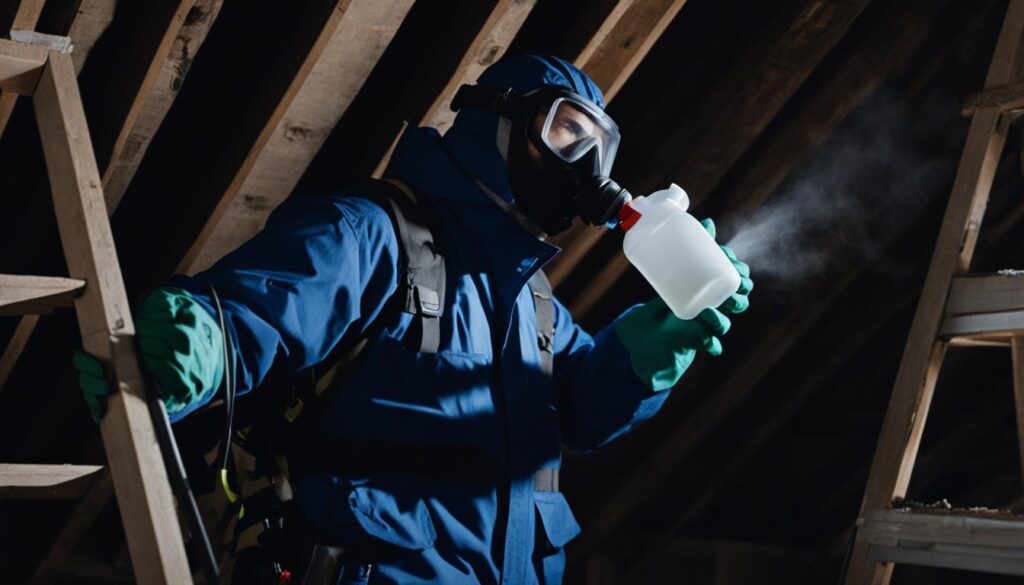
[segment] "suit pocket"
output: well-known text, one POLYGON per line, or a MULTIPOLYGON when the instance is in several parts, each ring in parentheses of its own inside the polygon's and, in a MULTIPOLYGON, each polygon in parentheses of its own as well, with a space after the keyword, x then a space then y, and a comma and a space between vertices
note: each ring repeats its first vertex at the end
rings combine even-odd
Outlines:
POLYGON ((538 518, 539 537, 538 547, 548 552, 552 552, 563 547, 574 538, 580 534, 581 528, 576 520, 566 499, 560 492, 535 492, 535 502, 538 518))
POLYGON ((544 585, 561 583, 565 567, 565 555, 563 547, 582 532, 564 496, 557 492, 535 492, 535 504, 538 518, 535 549, 533 557, 534 568, 539 582, 544 585))
POLYGON ((436 540, 436 531, 425 503, 417 497, 395 494, 389 491, 376 488, 364 481, 356 482, 334 475, 317 474, 305 477, 300 484, 299 500, 303 518, 311 525, 326 544, 340 546, 353 552, 358 558, 373 562, 398 558, 431 548, 436 540))

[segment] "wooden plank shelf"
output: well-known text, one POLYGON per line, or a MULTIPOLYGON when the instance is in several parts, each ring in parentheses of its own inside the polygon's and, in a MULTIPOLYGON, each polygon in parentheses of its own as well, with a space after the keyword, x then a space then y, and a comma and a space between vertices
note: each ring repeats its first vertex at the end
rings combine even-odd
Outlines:
POLYGON ((39 314, 49 313, 56 308, 73 306, 74 299, 86 285, 84 280, 69 278, 0 274, 0 316, 39 314))
POLYGON ((893 562, 1012 575, 1024 575, 1024 517, 996 511, 948 510, 890 510, 868 510, 858 521, 858 540, 870 545, 869 557, 878 562, 893 562))

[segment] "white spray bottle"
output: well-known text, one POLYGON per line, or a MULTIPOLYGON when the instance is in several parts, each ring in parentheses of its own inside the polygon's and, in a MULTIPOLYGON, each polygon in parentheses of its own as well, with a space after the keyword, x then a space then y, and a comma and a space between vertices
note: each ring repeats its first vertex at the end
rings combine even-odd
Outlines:
POLYGON ((741 277, 714 239, 694 217, 686 212, 690 202, 684 190, 674 183, 669 188, 654 193, 646 197, 639 197, 625 204, 619 212, 620 225, 625 232, 623 250, 627 258, 642 274, 677 317, 684 320, 694 319, 703 309, 718 306, 738 290, 741 277))

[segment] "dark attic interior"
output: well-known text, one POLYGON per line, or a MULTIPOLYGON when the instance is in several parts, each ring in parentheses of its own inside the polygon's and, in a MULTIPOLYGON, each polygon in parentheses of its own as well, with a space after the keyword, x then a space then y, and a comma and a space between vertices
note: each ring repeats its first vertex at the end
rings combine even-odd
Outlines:
MULTIPOLYGON (((1024 0, 33 0, 0 1, 0 583, 506 583, 747 585, 756 584, 942 585, 1024 583, 1024 271, 1024 164, 1019 117, 1024 110, 1024 0), (250 427, 226 429, 225 413, 262 409, 260 388, 233 401, 226 378, 206 409, 164 428, 142 339, 143 301, 175 274, 198 274, 258 234, 280 204, 310 210, 404 164, 428 176, 458 173, 402 150, 418 127, 452 128, 455 92, 505 56, 555 55, 585 72, 601 90, 621 139, 610 176, 639 201, 675 183, 687 192, 692 217, 714 219, 717 240, 750 267, 750 309, 734 315, 717 358, 699 347, 673 389, 661 393, 658 413, 596 450, 564 446, 556 488, 516 476, 516 447, 487 464, 461 454, 556 432, 570 402, 515 421, 516 392, 528 393, 552 353, 554 381, 569 368, 556 325, 553 349, 544 349, 540 302, 535 300, 539 358, 529 371, 526 351, 503 370, 471 349, 392 360, 374 344, 361 371, 345 374, 350 396, 362 381, 458 393, 458 382, 424 375, 423 363, 484 363, 483 383, 493 418, 478 421, 480 445, 450 451, 419 443, 363 449, 331 471, 335 499, 311 512, 282 496, 276 473, 252 470, 262 459, 239 446, 250 427), (111 391, 101 423, 94 423, 72 355, 81 348, 94 356, 111 391), (392 457, 417 462, 423 476, 472 467, 473 479, 430 484, 411 471, 389 471, 392 457), (315 523, 348 513, 337 542, 295 526, 296 505, 315 523), (195 505, 179 489, 167 428, 184 462, 195 505), (488 499, 473 492, 481 473, 491 481, 488 499), (469 517, 453 510, 471 501, 481 503, 469 517), (356 480, 360 464, 385 471, 356 480)), ((654 324, 629 341, 617 326, 597 334, 631 307, 662 295, 623 253, 624 238, 638 232, 587 225, 577 217, 570 228, 546 239, 563 250, 543 267, 557 299, 608 354, 579 366, 571 405, 595 410, 618 383, 608 368, 634 366, 667 339, 654 324)), ((377 437, 415 437, 404 422, 349 408, 338 418, 377 437)), ((447 310, 473 335, 474 322, 455 301, 467 285, 450 274, 480 250, 448 250, 447 310)), ((463 175, 482 217, 532 217, 524 201, 490 200, 463 175)), ((657 277, 687 263, 684 249, 662 247, 657 277)), ((495 249, 505 232, 470 221, 467 230, 495 249)), ((217 340, 210 364, 246 361, 217 340)), ((306 300, 330 309, 352 300, 320 291, 306 300)), ((267 298, 299 292, 302 286, 268 280, 267 298)), ((269 359, 299 360, 283 340, 269 359)), ((302 447, 315 455, 332 451, 323 438, 302 447)), ((218 280, 227 308, 236 307, 228 281, 218 280)), ((483 269, 471 282, 505 282, 483 269)), ((250 371, 217 370, 244 384, 250 371)), ((521 298, 542 298, 514 278, 521 298)), ((690 323, 664 309, 662 323, 690 323)), ((543 157, 563 155, 545 138, 543 157)), ((298 502, 315 489, 298 482, 298 502)), ((602 416, 629 419, 633 407, 602 416)), ((348 275, 347 259, 329 270, 348 275)))

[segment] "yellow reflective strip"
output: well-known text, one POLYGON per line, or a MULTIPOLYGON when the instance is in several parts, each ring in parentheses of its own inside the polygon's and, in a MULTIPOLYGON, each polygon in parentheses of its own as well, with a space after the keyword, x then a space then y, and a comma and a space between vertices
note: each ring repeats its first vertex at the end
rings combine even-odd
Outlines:
POLYGON ((225 468, 221 470, 220 476, 221 478, 222 487, 230 503, 235 503, 239 498, 238 494, 232 491, 229 485, 228 478, 228 470, 225 468))

